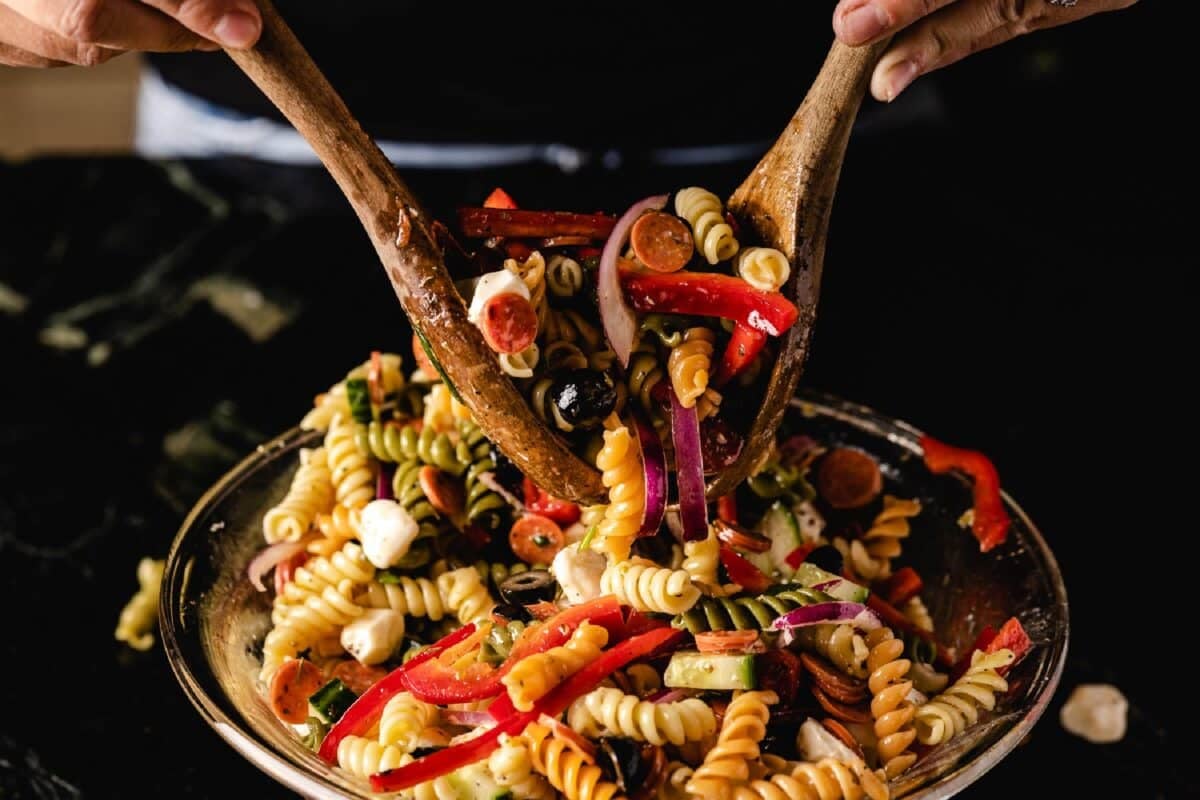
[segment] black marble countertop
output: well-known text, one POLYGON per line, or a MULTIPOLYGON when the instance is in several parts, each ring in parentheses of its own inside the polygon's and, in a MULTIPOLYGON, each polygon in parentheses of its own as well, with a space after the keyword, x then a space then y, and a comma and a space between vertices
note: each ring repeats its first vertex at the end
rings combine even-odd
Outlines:
MULTIPOLYGON (((1195 706, 1190 671, 1173 643, 1191 606, 1179 588, 1194 555, 1184 483, 1170 454, 1190 455, 1182 428, 1191 412, 1174 383, 1184 323, 1182 212, 1172 199, 1183 153, 1164 138, 1162 116, 1136 88, 1155 73, 1151 62, 1112 64, 1147 18, 1134 15, 981 57, 888 109, 867 109, 852 144, 836 206, 814 351, 804 380, 993 455, 1006 486, 1039 524, 1058 556, 1070 592, 1072 633, 1069 661, 1057 699, 1028 741, 970 790, 973 797, 1042 796, 1061 780, 1078 796, 1165 797, 1200 796, 1183 747, 1196 741, 1185 715, 1195 706), (1069 689, 1084 681, 1112 681, 1130 698, 1129 735, 1117 745, 1095 746, 1064 733, 1056 716, 1069 689)), ((142 554, 164 555, 186 509, 218 474, 261 440, 295 423, 313 396, 374 348, 407 350, 406 324, 366 240, 321 174, 227 161, 185 164, 106 159, 46 159, 0 167, 0 599, 5 628, 0 639, 0 797, 287 796, 208 730, 177 687, 160 648, 140 654, 116 645, 111 634, 142 554)), ((720 190, 731 187, 738 170, 675 173, 632 169, 564 177, 542 169, 480 175, 415 173, 408 176, 431 207, 445 211, 501 183, 528 205, 619 208, 634 197, 697 180, 720 190)))

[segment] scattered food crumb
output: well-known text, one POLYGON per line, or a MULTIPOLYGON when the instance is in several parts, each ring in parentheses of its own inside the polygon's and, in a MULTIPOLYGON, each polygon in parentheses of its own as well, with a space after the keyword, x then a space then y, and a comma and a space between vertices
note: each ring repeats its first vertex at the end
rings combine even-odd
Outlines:
POLYGON ((1060 714, 1061 725, 1069 732, 1094 743, 1113 743, 1121 740, 1125 735, 1127 722, 1128 702, 1119 689, 1109 684, 1083 684, 1076 687, 1062 708, 1060 714))

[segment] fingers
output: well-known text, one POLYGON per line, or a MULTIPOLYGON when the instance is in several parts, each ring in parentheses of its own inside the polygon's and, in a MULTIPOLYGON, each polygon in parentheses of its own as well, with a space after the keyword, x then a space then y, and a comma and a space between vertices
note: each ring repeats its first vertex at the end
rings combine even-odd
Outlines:
POLYGON ((970 54, 1010 40, 1023 34, 1072 22, 1097 13, 1125 8, 1134 4, 1137 0, 1082 0, 1073 6, 1057 5, 1044 0, 960 0, 922 19, 901 33, 877 65, 872 77, 871 92, 876 99, 887 102, 894 99, 918 77, 955 62, 970 54))
POLYGON ((85 44, 62 37, 36 25, 9 8, 0 5, 0 62, 15 66, 44 67, 62 66, 70 64, 92 66, 103 63, 122 51, 93 44, 85 44))
POLYGON ((234 49, 244 49, 253 46, 261 33, 261 17, 256 4, 251 0, 141 0, 146 4, 168 15, 200 36, 234 49))
POLYGON ((201 37, 174 20, 137 0, 3 0, 4 4, 33 24, 60 37, 83 44, 126 50, 142 50, 164 52, 194 49, 203 42, 201 37))
POLYGON ((855 46, 866 44, 902 29, 916 21, 955 1, 953 0, 841 0, 834 12, 834 30, 839 40, 848 45, 855 46))

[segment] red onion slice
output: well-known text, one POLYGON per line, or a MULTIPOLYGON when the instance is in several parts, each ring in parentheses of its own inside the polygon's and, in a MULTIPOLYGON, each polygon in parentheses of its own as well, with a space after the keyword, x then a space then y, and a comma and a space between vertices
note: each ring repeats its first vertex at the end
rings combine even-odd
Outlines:
POLYGON ((274 567, 304 550, 314 536, 307 535, 296 541, 292 542, 279 542, 265 548, 254 557, 248 566, 247 571, 248 577, 251 583, 257 591, 262 592, 266 591, 266 587, 262 581, 262 577, 274 567))
POLYGON ((706 499, 698 415, 695 407, 684 408, 673 390, 670 394, 672 405, 672 433, 674 446, 680 509, 685 541, 699 541, 708 537, 707 503, 706 499))
POLYGON ((638 536, 651 536, 657 533, 665 515, 667 496, 667 473, 665 455, 659 435, 635 408, 633 419, 641 448, 646 498, 642 521, 638 536))
POLYGON ((478 478, 479 482, 505 499, 514 509, 520 513, 524 513, 525 509, 523 501, 517 497, 501 484, 492 471, 487 471, 479 474, 478 478))
POLYGON ((618 259, 628 240, 630 230, 634 222, 647 210, 661 210, 666 204, 668 196, 664 194, 646 198, 631 206, 618 221, 606 241, 601 255, 598 272, 598 304, 605 335, 622 367, 628 367, 637 332, 637 320, 634 310, 625 298, 619 279, 618 259))
POLYGON ((395 466, 390 464, 380 464, 376 484, 376 499, 386 499, 390 500, 394 499, 393 486, 393 479, 395 470, 395 466))
POLYGON ((489 726, 495 725, 495 721, 487 711, 452 710, 442 712, 442 717, 452 724, 468 727, 489 726))
POLYGON ((783 630, 819 624, 849 622, 857 628, 866 631, 877 629, 882 626, 882 622, 875 613, 862 604, 845 601, 830 601, 798 608, 774 620, 771 627, 777 630, 783 630))
POLYGON ((671 690, 661 690, 645 699, 650 702, 657 704, 662 704, 678 702, 690 696, 684 691, 680 689, 673 689, 671 690))

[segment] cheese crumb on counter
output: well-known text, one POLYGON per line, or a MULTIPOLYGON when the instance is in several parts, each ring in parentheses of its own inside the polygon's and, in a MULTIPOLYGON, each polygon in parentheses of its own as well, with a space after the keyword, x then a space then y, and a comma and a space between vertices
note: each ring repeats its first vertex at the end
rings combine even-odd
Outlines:
POLYGON ((1118 742, 1124 737, 1127 725, 1128 702, 1119 689, 1109 684, 1082 684, 1076 687, 1060 711, 1060 722, 1067 731, 1091 742, 1101 744, 1118 742))

